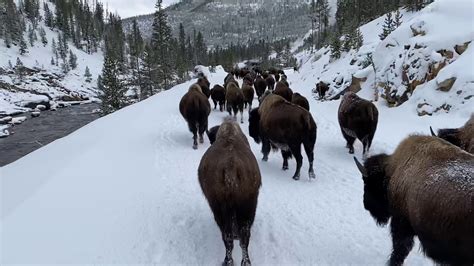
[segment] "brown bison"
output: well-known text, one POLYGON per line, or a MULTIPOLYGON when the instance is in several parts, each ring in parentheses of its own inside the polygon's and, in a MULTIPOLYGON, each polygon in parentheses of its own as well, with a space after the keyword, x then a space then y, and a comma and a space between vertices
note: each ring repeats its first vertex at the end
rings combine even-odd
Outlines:
POLYGON ((268 75, 265 79, 267 86, 267 88, 272 91, 273 91, 275 87, 275 82, 276 84, 274 77, 272 75, 268 75))
POLYGON ((204 94, 209 100, 210 94, 211 96, 210 87, 210 83, 207 78, 208 77, 200 77, 197 82, 197 83, 201 88, 201 89, 204 94))
POLYGON ((436 135, 430 126, 431 135, 439 137, 455 145, 472 154, 474 154, 474 113, 463 127, 451 129, 450 128, 446 129, 442 129, 438 130, 438 134, 436 135))
POLYGON ((232 116, 232 110, 234 113, 234 117, 236 117, 238 112, 242 113, 241 114, 241 123, 243 123, 243 116, 244 100, 244 96, 242 91, 235 83, 231 82, 227 85, 226 90, 226 109, 230 116, 231 114, 232 116))
POLYGON ((292 100, 293 91, 289 88, 288 83, 286 83, 281 81, 277 83, 275 89, 273 93, 282 97, 288 101, 291 102, 292 100))
POLYGON ((198 170, 199 183, 204 194, 213 213, 216 222, 220 229, 226 250, 226 254, 223 265, 233 265, 232 251, 234 239, 239 239, 242 252, 242 260, 241 265, 249 265, 251 264, 248 252, 248 248, 251 232, 251 228, 254 221, 257 205, 259 190, 261 183, 261 176, 257 161, 250 148, 249 143, 237 123, 231 121, 231 119, 227 119, 217 130, 215 141, 202 157, 198 170))
POLYGON ((309 161, 309 178, 315 178, 313 167, 314 151, 314 146, 316 141, 317 129, 316 125, 310 113, 304 109, 287 101, 280 96, 266 93, 260 106, 252 110, 249 117, 249 133, 256 143, 262 142, 262 146, 263 160, 267 162, 269 153, 271 149, 281 149, 283 158, 283 170, 288 170, 288 159, 294 156, 297 162, 296 170, 292 178, 298 180, 300 176, 300 171, 302 164, 303 158, 301 154, 301 145, 303 145, 309 161))
POLYGON ((213 101, 214 105, 214 109, 216 109, 217 105, 218 103, 220 108, 221 113, 224 109, 225 101, 225 88, 219 85, 215 85, 211 90, 211 98, 213 101))
POLYGON ((324 98, 326 94, 329 89, 329 85, 321 81, 320 82, 316 84, 316 91, 318 92, 319 98, 320 100, 324 98))
POLYGON ((242 91, 244 98, 244 108, 247 108, 248 105, 249 113, 252 107, 252 103, 254 98, 254 90, 252 86, 248 84, 244 84, 242 87, 242 91))
POLYGON ((253 73, 249 73, 243 78, 243 82, 244 84, 253 85, 254 83, 254 78, 252 74, 253 73))
POLYGON ((298 105, 302 107, 308 111, 310 111, 310 108, 308 100, 305 97, 298 93, 293 93, 291 102, 294 104, 298 105))
POLYGON ((197 135, 199 132, 199 139, 200 143, 204 143, 203 133, 207 130, 208 124, 208 117, 210 113, 211 109, 210 103, 206 97, 203 93, 199 85, 193 84, 189 89, 187 93, 183 96, 179 104, 180 113, 184 118, 188 124, 188 128, 193 134, 193 149, 197 149, 198 145, 197 140, 197 135))
POLYGON ((368 158, 362 165, 355 159, 357 165, 363 176, 364 186, 364 205, 379 225, 385 225, 390 221, 393 249, 389 262, 390 265, 402 265, 413 246, 413 238, 417 235, 425 254, 439 264, 460 265, 474 265, 474 257, 474 156, 445 141, 435 137, 423 136, 411 136, 400 143, 392 155, 381 154, 368 158))
POLYGON ((264 93, 266 89, 267 85, 267 84, 264 78, 261 77, 263 76, 258 75, 256 79, 254 84, 256 93, 258 98, 260 98, 264 93))
POLYGON ((375 105, 369 101, 366 100, 359 97, 353 92, 346 92, 343 97, 340 104, 338 114, 338 118, 342 134, 347 142, 346 146, 349 150, 350 155, 354 153, 354 149, 353 145, 357 137, 363 144, 363 155, 370 149, 374 135, 376 131, 378 120, 378 111, 375 105))

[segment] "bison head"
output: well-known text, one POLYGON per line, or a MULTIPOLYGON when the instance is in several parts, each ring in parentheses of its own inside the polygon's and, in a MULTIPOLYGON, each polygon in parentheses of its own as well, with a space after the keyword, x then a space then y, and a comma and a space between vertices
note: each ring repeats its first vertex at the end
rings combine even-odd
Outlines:
POLYGON ((369 211, 371 215, 376 221, 378 225, 386 225, 390 217, 389 206, 387 194, 388 193, 387 186, 387 181, 388 179, 385 173, 385 166, 389 157, 385 153, 368 158, 363 165, 354 157, 356 164, 362 175, 364 183, 364 198, 363 200, 365 209, 369 211))
POLYGON ((259 129, 260 125, 260 121, 259 108, 255 108, 251 110, 249 116, 249 135, 253 138, 255 142, 259 144, 261 141, 259 129))
POLYGON ((447 141, 456 146, 461 147, 461 141, 459 137, 459 133, 460 133, 459 129, 442 129, 438 130, 438 135, 436 135, 433 131, 431 127, 430 128, 431 134, 436 137, 436 136, 447 141))
POLYGON ((209 130, 206 132, 208 137, 210 141, 211 146, 214 142, 215 142, 218 130, 219 130, 220 126, 215 126, 213 127, 209 130))

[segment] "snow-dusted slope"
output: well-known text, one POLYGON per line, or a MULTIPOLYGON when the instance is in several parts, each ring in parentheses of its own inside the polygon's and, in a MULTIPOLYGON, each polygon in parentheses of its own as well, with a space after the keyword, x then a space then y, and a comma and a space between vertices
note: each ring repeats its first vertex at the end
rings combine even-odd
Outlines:
MULTIPOLYGON (((197 168, 202 155, 209 146, 208 140, 196 150, 191 149, 192 138, 178 110, 178 102, 192 83, 188 82, 151 98, 93 122, 74 133, 26 156, 14 163, 0 169, 1 193, 1 250, 0 263, 142 263, 208 265, 218 265, 224 257, 224 250, 219 231, 197 181, 197 168)), ((308 97, 318 128, 318 137, 315 150, 315 164, 316 180, 309 181, 307 175, 307 162, 305 158, 300 182, 290 179, 296 161, 290 161, 290 171, 282 172, 281 167, 282 159, 279 153, 271 154, 268 162, 261 162, 260 147, 249 138, 252 150, 258 159, 263 179, 256 218, 252 231, 250 255, 255 265, 299 264, 339 265, 344 264, 383 265, 390 253, 391 245, 388 228, 378 228, 362 204, 363 183, 350 155, 347 151, 337 123, 338 101, 317 102, 312 99, 311 82, 305 81, 300 74, 287 70, 291 87, 308 97)), ((392 151, 401 139, 413 132, 427 133, 430 125, 437 127, 462 125, 468 117, 461 114, 440 115, 420 118, 405 106, 390 109, 379 105, 380 121, 373 145, 373 152, 392 151)), ((415 247, 408 258, 408 265, 432 264, 415 247)), ((227 114, 212 110, 209 126, 218 125, 227 114)), ((219 67, 216 74, 210 74, 211 85, 224 82, 225 73, 219 67)), ((236 244, 234 259, 240 261, 240 250, 236 244)), ((247 112, 243 132, 248 133, 247 112)), ((356 145, 357 156, 361 155, 361 144, 356 145)))
MULTIPOLYGON (((383 16, 359 28, 364 35, 364 45, 357 51, 353 50, 343 53, 340 59, 334 60, 330 58, 330 50, 326 47, 313 54, 307 52, 303 52, 297 55, 303 66, 300 71, 307 80, 314 80, 313 89, 317 81, 323 81, 329 84, 331 88, 328 99, 335 96, 352 84, 356 91, 360 80, 362 95, 373 99, 375 85, 386 102, 393 107, 404 103, 409 98, 412 103, 413 111, 421 115, 453 111, 474 112, 473 102, 474 94, 474 62, 473 58, 474 22, 474 3, 470 0, 437 0, 424 9, 414 13, 402 9, 402 24, 382 42, 378 35, 382 32, 383 16), (376 75, 367 60, 367 54, 372 54, 376 70, 376 75)), ((301 44, 301 40, 295 43, 295 47, 301 44)))

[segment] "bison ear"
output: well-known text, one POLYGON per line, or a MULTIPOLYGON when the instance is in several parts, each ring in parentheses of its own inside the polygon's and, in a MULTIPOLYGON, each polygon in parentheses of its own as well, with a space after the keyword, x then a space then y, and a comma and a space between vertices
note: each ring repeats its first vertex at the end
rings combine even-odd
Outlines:
POLYGON ((437 136, 434 132, 431 126, 430 125, 430 130, 431 134, 433 137, 437 137, 437 136))
POLYGON ((356 157, 354 157, 354 160, 357 167, 361 173, 363 177, 367 177, 368 176, 366 168, 360 163, 356 157))

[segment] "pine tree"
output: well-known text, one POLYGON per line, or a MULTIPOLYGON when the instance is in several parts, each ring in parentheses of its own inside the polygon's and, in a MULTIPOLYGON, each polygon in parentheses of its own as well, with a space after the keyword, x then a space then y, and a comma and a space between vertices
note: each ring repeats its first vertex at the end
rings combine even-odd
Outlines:
POLYGON ((330 46, 331 52, 331 58, 336 59, 340 58, 341 54, 341 48, 340 37, 336 34, 333 38, 330 46))
POLYGON ((28 37, 30 45, 31 46, 33 47, 34 46, 34 42, 37 40, 37 36, 35 31, 31 26, 31 24, 28 29, 28 37))
POLYGON ((23 36, 21 36, 20 41, 20 45, 19 49, 20 55, 23 55, 27 53, 28 52, 27 45, 27 44, 24 39, 23 36))
POLYGON ((352 48, 355 49, 360 49, 358 48, 362 47, 364 41, 363 36, 360 30, 360 28, 357 28, 354 34, 354 38, 352 44, 352 48))
POLYGON ((54 23, 53 15, 50 10, 48 5, 45 1, 43 5, 43 6, 45 17, 45 22, 46 26, 52 29, 54 25, 53 21, 54 23))
POLYGON ((394 27, 397 28, 402 24, 402 21, 403 15, 401 14, 399 9, 397 9, 395 15, 394 27))
POLYGON ((142 100, 147 98, 151 96, 156 93, 156 89, 153 81, 155 78, 153 74, 154 73, 153 54, 149 45, 145 45, 143 56, 141 64, 141 81, 139 85, 140 87, 139 98, 142 100))
POLYGON ((180 23, 179 28, 178 47, 179 45, 177 56, 177 68, 178 76, 183 79, 186 72, 187 67, 186 60, 186 37, 184 27, 182 23, 180 23))
POLYGON ((69 58, 69 65, 73 70, 77 68, 77 57, 70 49, 69 58))
POLYGON ((379 36, 380 39, 383 40, 394 30, 394 24, 391 11, 386 15, 383 27, 383 31, 379 36))
POLYGON ((170 52, 171 50, 171 42, 172 36, 171 29, 167 22, 167 16, 162 7, 162 0, 157 0, 156 6, 156 10, 154 16, 152 35, 151 44, 153 51, 154 58, 153 63, 156 67, 155 71, 157 72, 155 78, 154 82, 159 85, 160 90, 168 89, 171 83, 173 76, 172 60, 170 52))
POLYGON ((54 57, 52 57, 50 63, 51 61, 51 65, 53 65, 54 67, 55 63, 54 57))
POLYGON ((9 60, 8 63, 8 67, 9 69, 13 69, 13 66, 11 60, 9 60))
POLYGON ((86 82, 90 83, 92 80, 92 74, 91 76, 90 70, 88 66, 86 66, 84 77, 86 78, 86 82))
POLYGON ((48 41, 46 37, 46 33, 43 27, 42 26, 39 30, 40 37, 44 47, 46 47, 46 46, 48 43, 48 41))
POLYGON ((23 80, 24 74, 23 62, 17 57, 15 68, 15 72, 20 79, 21 80, 23 80))
POLYGON ((127 90, 120 79, 119 76, 120 73, 118 65, 118 61, 109 54, 106 54, 103 67, 102 74, 98 80, 99 97, 102 102, 101 107, 103 114, 108 114, 120 109, 126 106, 127 102, 126 96, 125 94, 127 90))
POLYGON ((344 39, 343 41, 341 50, 345 52, 349 52, 352 46, 353 41, 354 37, 353 33, 352 32, 344 35, 344 39))
POLYGON ((59 55, 55 39, 53 37, 52 39, 52 51, 55 57, 56 65, 58 65, 59 55))

